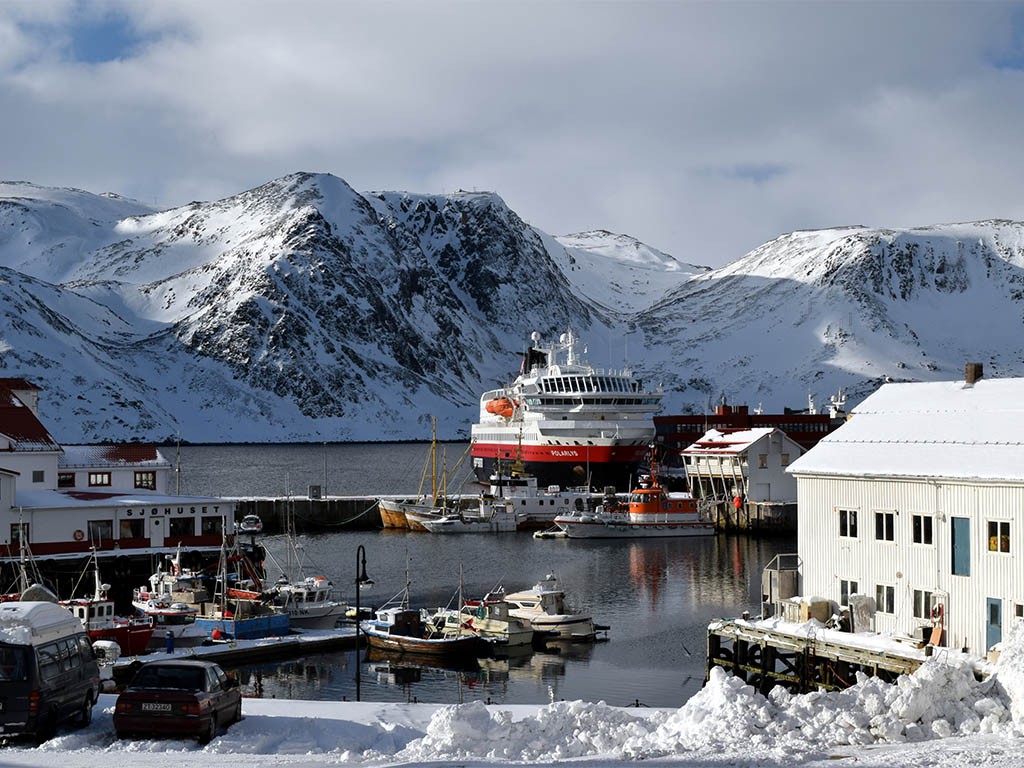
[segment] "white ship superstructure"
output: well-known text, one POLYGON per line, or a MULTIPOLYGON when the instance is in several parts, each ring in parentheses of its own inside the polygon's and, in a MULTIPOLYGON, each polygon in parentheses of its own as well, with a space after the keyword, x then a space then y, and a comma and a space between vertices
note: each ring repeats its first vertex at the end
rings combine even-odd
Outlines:
POLYGON ((474 470, 479 480, 483 482, 518 458, 544 484, 629 487, 632 476, 647 453, 655 434, 653 416, 661 410, 662 392, 644 389, 643 383, 628 366, 617 370, 593 368, 580 354, 578 339, 570 329, 554 343, 543 344, 539 333, 534 332, 519 375, 511 385, 486 392, 481 396, 479 421, 472 428, 474 470))

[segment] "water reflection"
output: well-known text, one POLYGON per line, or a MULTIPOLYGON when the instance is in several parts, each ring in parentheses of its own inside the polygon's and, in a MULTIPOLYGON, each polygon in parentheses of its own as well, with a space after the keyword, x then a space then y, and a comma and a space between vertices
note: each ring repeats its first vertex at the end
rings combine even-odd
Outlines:
MULTIPOLYGON (((608 643, 575 645, 507 658, 482 660, 467 670, 442 669, 431 663, 409 665, 408 659, 362 659, 363 700, 450 702, 472 700, 532 704, 557 699, 603 700, 622 706, 638 701, 651 706, 677 706, 699 689, 703 679, 707 623, 712 619, 758 610, 761 568, 779 551, 792 551, 794 542, 729 535, 692 539, 597 541, 535 540, 526 535, 447 537, 425 534, 368 532, 301 537, 307 554, 342 591, 342 598, 353 600, 353 574, 347 571, 356 545, 364 545, 375 586, 362 592, 362 603, 378 605, 403 589, 408 562, 414 607, 434 608, 446 604, 457 591, 461 563, 465 597, 479 596, 499 583, 511 591, 528 587, 549 573, 557 573, 571 606, 590 611, 598 623, 611 625, 608 643)), ((246 694, 280 697, 341 700, 354 698, 354 652, 315 657, 258 668, 261 680, 247 683, 246 694)), ((281 541, 275 537, 266 537, 271 552, 281 541)))

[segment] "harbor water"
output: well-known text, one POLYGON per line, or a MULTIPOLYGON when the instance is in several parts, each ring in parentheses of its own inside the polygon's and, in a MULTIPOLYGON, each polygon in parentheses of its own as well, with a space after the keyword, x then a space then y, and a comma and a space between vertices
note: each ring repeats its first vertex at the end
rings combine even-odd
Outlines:
MULTIPOLYGON (((377 606, 404 590, 408 574, 412 607, 436 608, 456 601, 461 571, 463 596, 476 599, 500 584, 509 592, 529 587, 550 573, 556 574, 573 606, 591 611, 596 623, 610 625, 606 642, 560 644, 543 651, 482 660, 460 670, 429 667, 361 654, 359 671, 363 701, 457 702, 475 700, 514 704, 580 699, 618 705, 679 706, 703 685, 707 623, 712 619, 759 611, 761 570, 777 553, 796 551, 793 539, 762 539, 734 534, 686 539, 598 540, 535 539, 529 534, 445 536, 395 531, 342 531, 298 537, 309 575, 330 577, 345 601, 355 604, 356 547, 364 545, 372 587, 360 589, 361 605, 377 606)), ((323 483, 330 494, 408 493, 417 491, 427 446, 415 444, 363 444, 359 445, 187 447, 180 449, 182 493, 226 495, 285 494, 290 490, 323 483)), ((246 694, 281 698, 347 700, 355 699, 356 655, 352 651, 238 669, 246 694)), ((287 551, 283 536, 266 536, 263 544, 280 561, 287 551)), ((452 445, 446 453, 457 457, 466 446, 452 445)))

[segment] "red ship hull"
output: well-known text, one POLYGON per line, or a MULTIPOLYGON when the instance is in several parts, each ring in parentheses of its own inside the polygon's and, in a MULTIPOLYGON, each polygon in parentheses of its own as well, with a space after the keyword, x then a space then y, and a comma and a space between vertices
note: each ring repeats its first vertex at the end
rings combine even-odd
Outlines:
POLYGON ((640 465, 647 457, 648 449, 646 445, 587 446, 545 445, 534 445, 511 443, 474 443, 471 454, 477 480, 486 483, 495 472, 508 470, 518 455, 526 472, 537 477, 539 486, 556 485, 563 487, 589 486, 599 488, 611 485, 621 490, 628 490, 640 465))

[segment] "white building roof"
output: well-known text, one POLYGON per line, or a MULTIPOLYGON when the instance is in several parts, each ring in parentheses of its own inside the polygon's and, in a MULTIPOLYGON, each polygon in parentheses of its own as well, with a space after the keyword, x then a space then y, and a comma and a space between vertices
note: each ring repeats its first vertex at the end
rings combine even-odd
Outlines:
POLYGON ((697 441, 685 449, 682 453, 690 455, 732 455, 744 453, 753 445, 761 439, 775 431, 774 427, 765 427, 740 430, 723 430, 712 429, 707 432, 697 441))
POLYGON ((962 382, 896 383, 884 385, 852 411, 852 418, 837 430, 823 438, 818 444, 790 466, 788 471, 794 474, 821 474, 843 476, 872 476, 1024 481, 1024 378, 978 380, 973 386, 962 382))

